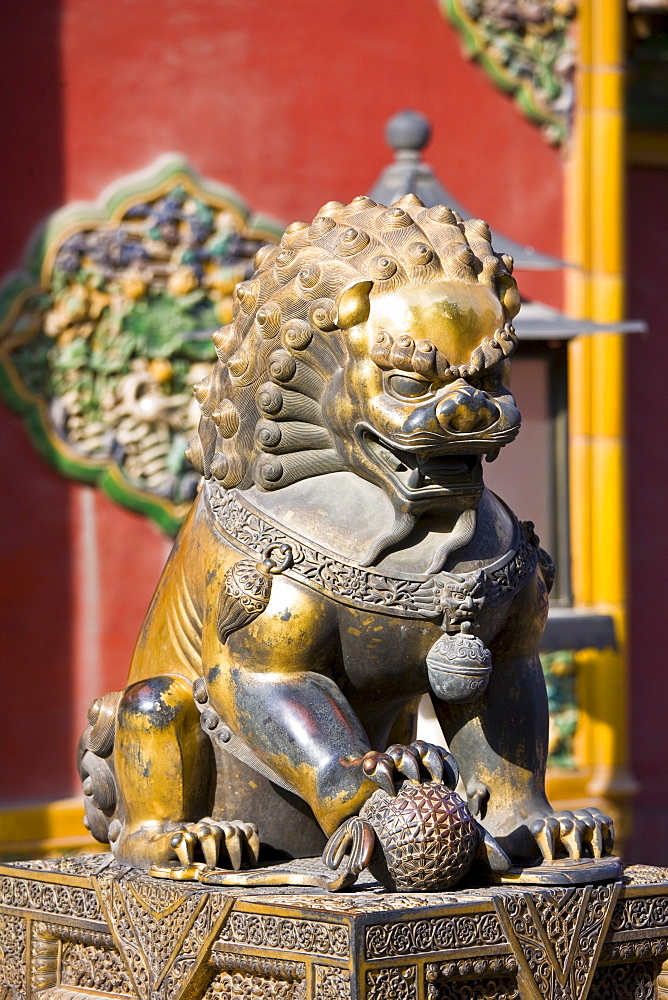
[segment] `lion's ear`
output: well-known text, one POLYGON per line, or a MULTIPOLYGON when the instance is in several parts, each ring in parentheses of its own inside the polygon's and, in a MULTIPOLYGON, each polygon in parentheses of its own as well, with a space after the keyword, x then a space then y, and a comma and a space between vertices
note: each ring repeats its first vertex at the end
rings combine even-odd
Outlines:
POLYGON ((339 329, 348 329, 363 322, 368 318, 370 309, 369 294, 374 282, 370 280, 359 280, 345 288, 336 298, 336 322, 339 329))
POLYGON ((520 309, 521 305, 521 301, 518 288, 515 279, 509 275, 501 275, 498 279, 499 296, 506 318, 511 320, 516 316, 520 309))

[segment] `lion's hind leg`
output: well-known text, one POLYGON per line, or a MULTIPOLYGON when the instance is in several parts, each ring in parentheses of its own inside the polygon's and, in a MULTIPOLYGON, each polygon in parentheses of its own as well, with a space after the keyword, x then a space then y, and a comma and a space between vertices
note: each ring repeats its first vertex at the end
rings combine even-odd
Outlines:
MULTIPOLYGON (((108 839, 117 860, 142 868, 176 859, 180 854, 174 848, 186 830, 189 843, 192 839, 191 831, 198 828, 202 835, 200 847, 207 846, 207 855, 211 856, 211 838, 224 851, 225 835, 220 837, 203 822, 212 809, 215 778, 215 762, 209 738, 202 730, 190 682, 181 676, 163 675, 142 680, 101 700, 102 725, 89 727, 83 735, 80 768, 84 784, 88 824, 93 834, 102 840, 108 839)), ((94 716, 98 708, 94 704, 90 713, 94 716)))
POLYGON ((115 857, 126 863, 146 868, 152 861, 164 861, 174 855, 169 841, 175 830, 208 814, 210 807, 213 777, 213 755, 208 737, 202 732, 190 682, 181 676, 161 675, 136 682, 126 689, 118 707, 116 737, 113 757, 118 798, 117 810, 110 828, 110 840, 115 857))

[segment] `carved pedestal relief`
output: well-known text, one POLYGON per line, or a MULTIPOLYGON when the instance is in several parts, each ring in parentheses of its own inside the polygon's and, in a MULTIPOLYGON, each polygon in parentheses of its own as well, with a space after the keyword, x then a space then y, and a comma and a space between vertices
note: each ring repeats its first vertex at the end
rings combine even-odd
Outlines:
POLYGON ((619 884, 602 886, 590 886, 496 895, 494 899, 498 914, 518 964, 518 979, 523 997, 538 1000, 583 1000, 587 995, 619 891, 619 884))
POLYGON ((92 997, 156 1000, 468 1000, 667 1000, 668 984, 668 871, 640 866, 626 868, 623 882, 571 887, 494 886, 443 893, 386 893, 370 879, 356 892, 330 893, 240 888, 235 890, 185 882, 164 882, 115 863, 107 856, 3 865, 0 869, 0 999, 13 1000, 82 1000, 92 997))

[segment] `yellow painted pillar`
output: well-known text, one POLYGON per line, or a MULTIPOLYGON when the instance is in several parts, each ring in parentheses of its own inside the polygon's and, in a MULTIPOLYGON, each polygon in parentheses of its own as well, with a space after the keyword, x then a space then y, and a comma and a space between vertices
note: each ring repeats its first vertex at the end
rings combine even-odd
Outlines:
MULTIPOLYGON (((626 554, 624 452, 624 336, 603 334, 575 339, 569 347, 569 389, 572 579, 575 604, 613 615, 619 648, 583 656, 582 705, 588 737, 583 743, 584 764, 589 773, 588 792, 613 802, 624 815, 633 786, 627 770, 626 666, 625 645, 626 629, 625 606, 626 554)), ((581 0, 578 16, 578 63, 576 123, 567 165, 566 196, 566 257, 578 266, 567 277, 567 311, 603 323, 624 319, 624 6, 621 0, 581 0)))
MULTIPOLYGON (((582 0, 577 21, 578 36, 577 40, 576 115, 566 171, 565 224, 565 250, 567 258, 578 267, 566 271, 567 310, 573 315, 587 317, 591 314, 590 263, 591 259, 590 198, 591 129, 590 124, 591 98, 591 19, 590 0, 582 0)), ((591 341, 587 338, 576 338, 569 346, 569 463, 571 550, 571 579, 575 603, 580 606, 592 603, 591 562, 591 391, 591 341)))

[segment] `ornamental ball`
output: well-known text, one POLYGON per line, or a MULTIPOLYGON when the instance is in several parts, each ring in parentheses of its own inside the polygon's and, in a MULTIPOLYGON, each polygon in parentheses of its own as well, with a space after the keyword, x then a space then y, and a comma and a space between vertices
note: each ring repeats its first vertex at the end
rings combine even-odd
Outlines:
POLYGON ((376 790, 360 811, 360 816, 372 826, 377 838, 377 844, 369 869, 376 879, 391 891, 443 891, 456 885, 464 876, 473 862, 478 840, 477 827, 464 801, 440 781, 418 782, 406 779, 394 797, 381 789, 376 790))

